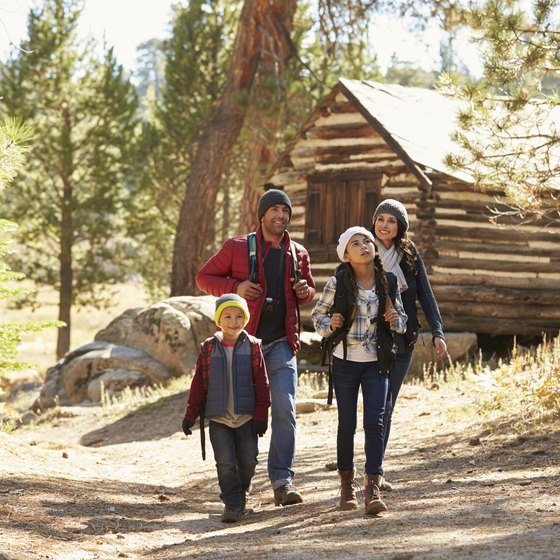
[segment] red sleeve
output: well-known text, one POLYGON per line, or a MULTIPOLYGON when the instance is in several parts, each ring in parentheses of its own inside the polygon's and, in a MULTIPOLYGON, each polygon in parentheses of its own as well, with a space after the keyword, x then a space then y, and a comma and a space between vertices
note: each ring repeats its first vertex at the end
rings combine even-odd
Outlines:
POLYGON ((198 358, 196 364, 195 373, 191 385, 188 398, 188 401, 184 417, 193 425, 200 414, 205 395, 205 391, 203 382, 202 365, 202 352, 198 358))
POLYGON ((196 282, 199 289, 208 294, 218 297, 225 293, 237 293, 237 287, 242 281, 233 277, 234 268, 233 264, 234 252, 234 240, 231 238, 225 241, 222 246, 202 267, 197 274, 196 278, 196 282))
POLYGON ((253 377, 255 393, 255 406, 254 419, 258 421, 268 421, 268 409, 271 403, 270 399, 269 382, 265 363, 260 344, 257 344, 257 353, 256 366, 253 370, 253 377))

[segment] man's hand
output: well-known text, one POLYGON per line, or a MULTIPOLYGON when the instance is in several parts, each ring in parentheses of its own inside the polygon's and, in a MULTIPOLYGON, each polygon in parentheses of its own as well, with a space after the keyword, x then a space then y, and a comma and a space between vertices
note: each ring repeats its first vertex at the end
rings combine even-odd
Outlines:
MULTIPOLYGON (((297 298, 300 299, 306 299, 309 293, 309 288, 306 280, 305 279, 301 279, 296 283, 294 284, 293 288, 297 298)), ((293 278, 291 280, 293 283, 293 278)))
POLYGON ((260 284, 249 282, 251 281, 247 280, 240 283, 237 287, 237 294, 242 297, 246 299, 256 299, 261 297, 263 293, 263 290, 260 284))

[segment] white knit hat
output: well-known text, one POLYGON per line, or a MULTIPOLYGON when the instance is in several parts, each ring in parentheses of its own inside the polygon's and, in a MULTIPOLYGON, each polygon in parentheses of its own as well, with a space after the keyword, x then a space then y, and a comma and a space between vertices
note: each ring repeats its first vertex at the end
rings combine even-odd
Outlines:
POLYGON ((341 261, 344 261, 344 256, 348 242, 353 236, 357 234, 361 234, 369 238, 374 243, 374 237, 372 233, 364 227, 360 226, 354 226, 349 228, 343 233, 339 237, 337 248, 337 253, 341 261))

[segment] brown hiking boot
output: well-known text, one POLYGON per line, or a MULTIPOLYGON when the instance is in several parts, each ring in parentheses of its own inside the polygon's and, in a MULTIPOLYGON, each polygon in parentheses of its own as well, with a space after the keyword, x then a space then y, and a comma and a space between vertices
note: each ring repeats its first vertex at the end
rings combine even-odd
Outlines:
POLYGON ((347 471, 342 471, 338 471, 341 480, 340 495, 340 510, 353 510, 358 508, 358 503, 356 495, 356 491, 355 470, 347 471))
POLYGON ((302 496, 295 488, 292 484, 287 484, 275 489, 274 490, 274 494, 275 506, 283 506, 297 504, 303 502, 302 496))
POLYGON ((364 480, 365 486, 365 490, 364 494, 365 498, 365 513, 373 515, 386 511, 387 511, 387 507, 380 497, 379 490, 379 486, 381 483, 381 475, 366 475, 364 480))

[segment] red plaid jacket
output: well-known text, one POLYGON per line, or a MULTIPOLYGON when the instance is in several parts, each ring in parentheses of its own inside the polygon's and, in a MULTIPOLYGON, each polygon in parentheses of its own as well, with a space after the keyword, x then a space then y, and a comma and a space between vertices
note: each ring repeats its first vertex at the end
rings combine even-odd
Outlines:
MULTIPOLYGON (((204 341, 196 364, 194 376, 191 385, 186 409, 184 417, 193 425, 200 414, 207 393, 212 351, 216 340, 215 335, 204 341)), ((253 383, 255 394, 255 410, 253 416, 255 420, 265 422, 268 418, 268 409, 270 405, 270 397, 268 377, 262 352, 260 340, 246 333, 239 336, 247 336, 251 349, 251 359, 253 383)))

